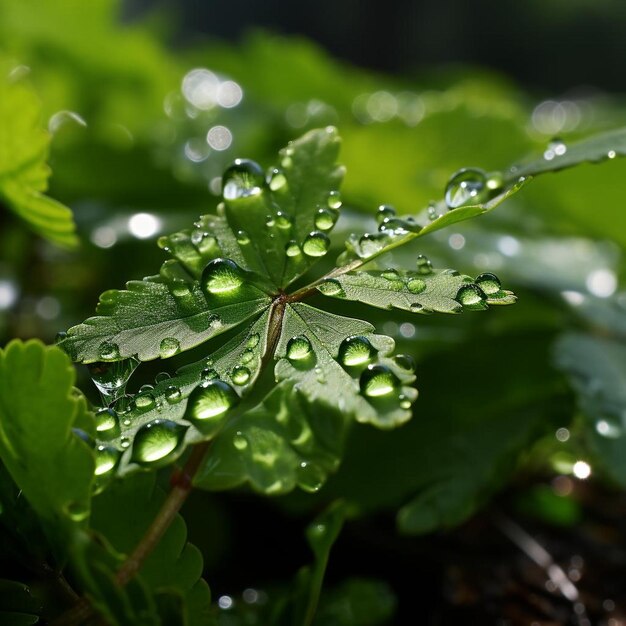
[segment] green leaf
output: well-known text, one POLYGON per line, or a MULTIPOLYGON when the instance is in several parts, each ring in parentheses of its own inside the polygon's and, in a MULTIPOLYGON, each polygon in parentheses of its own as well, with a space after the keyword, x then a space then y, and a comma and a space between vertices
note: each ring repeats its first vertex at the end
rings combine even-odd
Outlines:
POLYGON ((38 623, 42 607, 40 602, 33 596, 30 589, 25 584, 10 580, 0 579, 0 622, 5 626, 29 626, 38 623))
POLYGON ((415 379, 410 365, 403 367, 400 362, 389 357, 395 345, 391 338, 373 333, 374 327, 367 322, 330 314, 301 303, 286 305, 280 338, 275 353, 278 359, 275 371, 277 381, 287 380, 296 384, 296 389, 309 401, 326 408, 336 409, 360 422, 368 422, 382 428, 392 428, 408 420, 411 416, 410 407, 417 396, 416 390, 409 386, 415 379))
MULTIPOLYGON (((66 247, 75 247, 77 241, 71 210, 45 195, 50 171, 46 163, 50 138, 42 126, 40 105, 34 93, 26 85, 4 74, 0 80, 0 202, 27 222, 33 230, 56 244, 66 247)), ((0 71, 6 71, 5 64, 0 64, 0 71)))
POLYGON ((127 291, 107 291, 101 297, 97 310, 100 315, 70 329, 66 338, 57 344, 69 353, 75 360, 86 363, 135 357, 143 361, 168 357, 196 346, 242 323, 268 306, 271 300, 265 293, 252 284, 245 284, 240 287, 236 296, 212 297, 201 289, 198 283, 182 285, 172 281, 168 286, 155 277, 129 282, 127 291))
POLYGON ((85 443, 73 434, 72 428, 79 423, 83 427, 87 423, 85 399, 74 392, 75 371, 66 355, 57 347, 46 347, 35 339, 25 343, 15 340, 0 352, 0 457, 14 480, 37 513, 54 539, 57 548, 65 549, 68 538, 77 525, 82 525, 89 515, 94 465, 93 456, 85 443))
POLYGON ((232 488, 247 483, 255 490, 270 495, 286 493, 298 486, 306 491, 315 492, 323 485, 329 473, 335 471, 341 458, 349 420, 341 411, 325 408, 319 411, 316 404, 310 404, 288 384, 282 383, 273 390, 258 406, 231 420, 213 442, 211 450, 195 478, 194 484, 205 489, 216 490, 232 488))
POLYGON ((390 269, 383 271, 364 271, 350 272, 322 282, 317 288, 323 295, 360 302, 382 309, 396 309, 425 314, 436 312, 445 313, 458 313, 462 311, 464 300, 467 308, 486 308, 483 304, 510 304, 516 300, 512 293, 501 289, 499 282, 493 275, 481 275, 476 281, 453 270, 438 270, 434 272, 428 264, 420 271, 409 271, 390 269), (486 291, 480 288, 481 283, 486 291))
POLYGON ((586 436, 594 454, 596 463, 614 480, 621 485, 626 485, 626 462, 624 455, 626 440, 623 418, 626 407, 626 389, 624 382, 626 375, 626 345, 618 341, 579 333, 566 333, 558 340, 555 347, 555 357, 556 365, 567 374, 571 384, 577 395, 579 404, 586 421, 586 436))
POLYGON ((304 272, 328 250, 329 241, 326 233, 331 230, 338 216, 337 209, 341 202, 337 194, 344 170, 336 164, 340 141, 336 128, 311 131, 281 150, 280 166, 270 171, 267 184, 258 165, 248 161, 238 161, 225 173, 223 177, 225 213, 233 232, 244 233, 250 238, 250 242, 241 246, 248 266, 271 279, 276 286, 283 288, 304 272))
MULTIPOLYGON (((209 588, 202 578, 203 563, 201 553, 186 540, 186 528, 183 518, 178 515, 154 550, 144 562, 139 573, 140 580, 154 597, 161 593, 174 593, 181 598, 185 624, 200 626, 208 613, 210 604, 209 588), (193 604, 193 612, 189 610, 193 604)), ((134 549, 160 510, 167 496, 166 492, 157 486, 155 473, 137 474, 114 481, 108 489, 94 498, 93 503, 91 527, 104 538, 119 556, 119 562, 134 549)))

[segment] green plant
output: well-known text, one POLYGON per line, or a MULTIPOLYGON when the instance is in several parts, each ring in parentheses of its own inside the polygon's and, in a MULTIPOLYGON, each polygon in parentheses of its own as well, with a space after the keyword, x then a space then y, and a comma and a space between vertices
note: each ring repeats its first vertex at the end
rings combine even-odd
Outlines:
MULTIPOLYGON (((17 538, 17 548, 57 596, 40 607, 30 599, 28 590, 7 581, 4 587, 24 596, 11 623, 35 623, 38 614, 60 625, 102 619, 110 624, 206 623, 214 617, 198 551, 186 542, 184 522, 177 513, 193 487, 218 491, 246 484, 264 495, 279 495, 296 488, 316 493, 339 465, 353 420, 387 430, 404 425, 417 398, 413 357, 393 354, 395 342, 366 321, 326 311, 324 307, 352 302, 414 314, 457 313, 515 302, 491 272, 472 278, 452 270, 434 269, 427 258, 415 252, 415 269, 386 265, 387 255, 425 235, 488 212, 522 188, 534 176, 589 161, 607 160, 626 153, 626 132, 616 131, 574 144, 554 146, 557 157, 532 160, 492 174, 475 169, 461 170, 450 179, 444 199, 415 215, 399 215, 387 204, 379 208, 377 230, 350 236, 336 266, 326 264, 332 230, 340 215, 342 167, 337 164, 340 139, 333 127, 308 132, 281 151, 277 165, 266 171, 250 160, 237 160, 223 175, 223 201, 215 214, 202 216, 193 228, 160 238, 159 244, 171 257, 156 276, 128 283, 126 290, 104 292, 95 316, 59 335, 57 347, 13 341, 0 354, 0 435, 2 522, 17 538), (199 358, 171 375, 163 373, 133 394, 125 394, 128 381, 141 362, 167 359, 190 350, 199 358), (92 414, 82 393, 74 387, 75 372, 61 349, 87 367, 102 396, 103 407, 92 414)), ((241 623, 313 623, 329 552, 344 520, 367 508, 349 489, 310 525, 307 536, 316 559, 271 606, 252 611, 241 623)), ((448 502, 440 502, 436 481, 424 479, 421 497, 400 512, 400 524, 414 533, 459 522, 471 512, 464 487, 448 502)), ((393 609, 386 590, 369 581, 357 581, 342 591, 341 600, 325 599, 319 618, 335 624, 338 602, 354 603, 353 614, 372 602, 381 623, 393 609)), ((602 350, 571 336, 560 344, 559 355, 581 348, 602 358, 602 350)), ((433 428, 418 409, 416 419, 433 428)))

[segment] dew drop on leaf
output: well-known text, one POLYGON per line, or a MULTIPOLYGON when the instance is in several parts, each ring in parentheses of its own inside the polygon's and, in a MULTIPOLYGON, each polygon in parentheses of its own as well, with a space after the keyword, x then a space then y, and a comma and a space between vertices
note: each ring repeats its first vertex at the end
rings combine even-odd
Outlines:
POLYGON ((368 339, 363 336, 352 336, 343 340, 339 349, 339 359, 342 365, 352 367, 367 364, 373 359, 377 352, 368 339))
POLYGON ((159 383, 165 381, 171 377, 169 373, 167 372, 159 372, 155 377, 155 382, 159 383))
POLYGON ((60 331, 56 333, 54 341, 56 345, 57 342, 58 343, 63 340, 67 337, 67 332, 65 331, 60 331))
POLYGON ((108 473, 114 469, 117 464, 121 453, 115 447, 108 445, 100 445, 96 448, 95 461, 95 475, 100 476, 108 473))
POLYGON ((103 433, 111 431, 117 428, 118 424, 118 420, 117 413, 112 408, 104 408, 95 413, 95 418, 96 432, 103 433))
POLYGON ((174 338, 167 337, 161 341, 159 349, 159 353, 161 358, 166 358, 170 357, 174 355, 179 351, 180 347, 179 341, 174 338))
POLYGON ((361 374, 360 381, 360 388, 363 394, 371 398, 388 396, 400 386, 400 382, 393 372, 387 367, 383 365, 369 365, 367 369, 361 374))
POLYGON ((247 367, 243 366, 235 366, 232 371, 231 376, 234 383, 238 385, 243 385, 247 383, 250 379, 250 371, 247 367))
POLYGON ((401 408, 406 410, 410 408, 412 403, 410 399, 405 396, 401 394, 399 397, 399 404, 401 408))
POLYGON ((383 249, 389 242, 390 238, 389 234, 385 233, 374 234, 366 233, 359 239, 360 255, 364 258, 369 258, 383 249))
POLYGON ((273 168, 268 178, 268 184, 269 188, 273 191, 278 191, 286 188, 287 183, 287 179, 283 171, 278 168, 273 168))
POLYGON ((550 161, 560 156, 564 155, 567 151, 567 146, 560 138, 555 138, 550 141, 543 155, 545 160, 550 161))
POLYGON ((414 294, 419 294, 424 292, 426 288, 426 282, 423 280, 417 278, 413 278, 408 281, 407 286, 409 291, 414 294))
POLYGON ((302 335, 294 336, 288 341, 286 353, 289 360, 293 361, 297 361, 305 359, 312 353, 312 347, 310 341, 306 336, 302 335))
POLYGON ((261 195, 265 181, 264 173, 261 167, 255 161, 244 159, 236 159, 232 165, 225 171, 222 178, 223 192, 223 196, 226 201, 236 202, 242 199, 261 195))
POLYGON ((255 355, 254 351, 251 349, 245 349, 241 355, 240 359, 242 364, 249 364, 254 359, 255 355))
POLYGON ((456 209, 468 205, 477 204, 486 199, 487 185, 487 177, 483 170, 476 168, 463 168, 455 173, 450 179, 445 190, 445 200, 446 204, 450 210, 456 209))
POLYGON ((275 221, 275 217, 271 215, 267 215, 266 218, 265 223, 266 227, 270 228, 274 226, 275 226, 276 222, 275 221))
POLYGON ((106 361, 111 361, 119 358, 120 354, 118 345, 114 343, 105 341, 100 344, 99 349, 99 357, 106 361))
POLYGON ((430 203, 427 209, 427 214, 429 221, 433 221, 439 217, 439 216, 436 205, 434 203, 430 203))
POLYGON ((400 275, 397 270, 392 268, 388 268, 381 273, 381 277, 389 281, 400 281, 402 280, 400 275))
POLYGON ((456 300, 464 307, 469 309, 480 310, 488 308, 486 302, 485 304, 486 297, 481 288, 473 284, 468 284, 462 286, 457 293, 456 300))
POLYGON ((182 298, 186 297, 190 295, 190 288, 188 284, 184 280, 180 279, 172 279, 169 284, 171 293, 177 298, 182 298))
POLYGON ((134 439, 131 460, 137 463, 148 465, 156 463, 165 459, 176 449, 182 441, 187 428, 170 420, 156 419, 142 426, 135 435, 134 439))
POLYGON ((433 271, 432 264, 428 258, 423 255, 418 255, 416 260, 417 272, 422 275, 430 275, 433 271))
POLYGON ((330 296, 344 296, 345 293, 339 281, 332 279, 326 279, 317 287, 320 292, 325 295, 330 296))
POLYGON ((298 485, 305 491, 312 493, 319 491, 323 484, 325 479, 325 474, 319 466, 310 462, 302 461, 298 467, 297 476, 298 485))
POLYGON ((225 413, 239 401, 239 397, 231 386, 219 379, 214 379, 200 385, 195 388, 190 394, 185 415, 186 419, 197 422, 211 423, 214 424, 217 418, 220 422, 225 413))
POLYGON ((339 209, 342 204, 341 196, 339 191, 332 191, 328 193, 327 202, 327 206, 332 209, 339 209))
POLYGON ((424 310, 424 308, 422 304, 417 302, 413 302, 415 303, 411 303, 410 308, 412 312, 420 312, 424 310))
POLYGON ((213 368, 209 367, 202 369, 201 376, 201 380, 204 381, 209 381, 214 379, 219 378, 219 376, 217 372, 213 368))
POLYGON ((384 220, 392 218, 396 216, 396 211, 394 207, 390 205, 380 205, 377 211, 376 218, 378 225, 382 224, 384 220))
POLYGON ((248 441, 246 437, 238 430, 233 437, 233 444, 236 449, 241 451, 246 449, 248 446, 248 441))
POLYGON ((143 391, 140 390, 140 393, 135 396, 135 404, 138 409, 143 410, 147 410, 152 408, 155 403, 155 399, 153 394, 149 390, 143 391))
POLYGON ((201 279, 201 285, 205 291, 212 295, 230 293, 237 290, 244 283, 242 272, 238 265, 233 260, 219 258, 212 261, 204 268, 201 279))
POLYGON ((317 212, 315 218, 314 224, 315 228, 321 231, 327 231, 333 228, 338 218, 338 213, 336 209, 326 208, 320 208, 317 212))
POLYGON ((414 359, 411 355, 403 354, 398 354, 393 359, 395 364, 401 369, 407 372, 414 373, 416 369, 416 364, 414 359))
POLYGON ((239 230, 236 235, 236 239, 239 244, 242 245, 246 245, 250 243, 250 238, 247 232, 243 230, 239 230))
POLYGON ((171 385, 166 388, 164 395, 168 403, 173 404, 180 402, 182 398, 182 394, 180 388, 174 385, 171 385))
POLYGON ((326 254, 330 246, 330 241, 327 235, 319 231, 312 231, 304 240, 302 249, 305 255, 312 257, 320 257, 326 254))
POLYGON ((122 394, 130 377, 140 362, 133 358, 127 358, 120 361, 91 363, 87 365, 90 376, 95 385, 102 395, 105 404, 109 404, 122 394))
POLYGON ((291 240, 286 244, 285 248, 285 252, 288 257, 294 257, 299 256, 302 252, 300 248, 295 240, 291 240))
POLYGON ((483 273, 476 278, 475 282, 486 295, 493 295, 497 293, 501 290, 501 285, 500 281, 497 276, 491 273, 483 273))
POLYGON ((276 214, 276 224, 278 228, 285 230, 291 228, 292 224, 292 220, 290 216, 282 211, 278 211, 276 214))
POLYGON ((129 447, 130 445, 130 439, 127 437, 125 436, 120 439, 120 443, 121 447, 125 449, 129 447))
POLYGON ((260 336, 259 333, 253 333, 247 338, 246 342, 246 346, 249 348, 254 348, 258 345, 260 340, 260 336))

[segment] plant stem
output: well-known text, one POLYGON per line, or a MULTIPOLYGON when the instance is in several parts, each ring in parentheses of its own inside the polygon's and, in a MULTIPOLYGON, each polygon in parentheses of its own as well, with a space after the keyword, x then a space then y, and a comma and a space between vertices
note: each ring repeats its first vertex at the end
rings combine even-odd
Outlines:
MULTIPOLYGON (((131 554, 122 565, 118 571, 115 578, 120 586, 125 586, 137 573, 147 558, 155 548, 169 527, 192 490, 193 479, 205 457, 211 442, 205 442, 195 446, 185 464, 181 470, 173 473, 171 481, 172 488, 158 513, 145 533, 131 554)), ((81 598, 76 605, 53 621, 50 626, 76 626, 84 623, 94 612, 87 599, 81 598)))

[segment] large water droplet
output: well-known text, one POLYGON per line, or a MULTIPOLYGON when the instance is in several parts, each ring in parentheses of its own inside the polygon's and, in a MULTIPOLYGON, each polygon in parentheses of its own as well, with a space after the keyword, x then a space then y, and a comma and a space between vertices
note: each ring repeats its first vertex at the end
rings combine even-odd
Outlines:
POLYGON ((118 420, 117 413, 112 408, 105 408, 98 411, 95 415, 96 432, 101 433, 108 433, 117 429, 118 425, 118 420))
POLYGON ((175 338, 167 337, 162 340, 160 344, 159 353, 161 358, 168 358, 176 354, 180 350, 180 346, 179 341, 175 338))
POLYGON ((312 350, 311 343, 307 337, 303 335, 298 335, 290 339, 287 345, 286 353, 289 360, 296 361, 306 359, 311 354, 312 350))
POLYGON ((153 395, 150 390, 141 391, 140 388, 140 393, 135 396, 135 404, 137 408, 144 411, 152 408, 155 403, 155 399, 153 395))
POLYGON ((250 238, 247 232, 243 230, 239 230, 236 235, 236 239, 239 244, 242 245, 246 245, 250 243, 250 238))
POLYGON ((217 378, 197 386, 190 394, 185 415, 186 419, 196 422, 200 422, 213 425, 220 422, 227 411, 231 408, 239 401, 239 397, 231 386, 217 378))
POLYGON ((246 346, 249 348, 254 348, 258 345, 260 340, 260 336, 259 333, 253 333, 247 338, 246 342, 246 346))
POLYGON ((396 365, 407 372, 414 373, 416 368, 416 364, 414 359, 411 355, 403 354, 398 354, 393 359, 396 365))
POLYGON ((275 222, 277 227, 284 230, 291 228, 292 224, 292 218, 287 214, 279 210, 276 214, 275 222))
POLYGON ((363 336, 352 336, 343 340, 339 349, 339 359, 342 365, 350 367, 354 367, 368 363, 373 359, 377 352, 368 339, 363 336))
POLYGON ((177 449, 183 438, 187 428, 170 420, 165 420, 157 419, 142 426, 135 435, 133 443, 132 456, 133 461, 140 464, 151 465, 164 460, 173 452, 177 449))
POLYGON ((241 268, 233 261, 229 259, 218 258, 210 262, 205 268, 202 274, 201 283, 204 290, 210 294, 227 294, 236 291, 244 282, 241 268))
POLYGON ((250 379, 251 372, 247 367, 243 366, 235 366, 232 371, 231 377, 234 383, 238 385, 243 385, 247 383, 250 379))
POLYGON ((332 191, 328 193, 327 202, 327 206, 332 209, 339 209, 342 204, 341 195, 339 191, 332 191))
POLYGON ((255 353, 253 349, 247 348, 249 349, 244 350, 242 354, 241 355, 240 360, 242 364, 248 364, 252 362, 255 357, 255 353))
POLYGON ((299 246, 295 240, 291 240, 286 244, 285 248, 285 252, 288 257, 296 257, 302 254, 302 252, 299 246))
POLYGON ((327 231, 333 228, 338 218, 338 212, 336 209, 326 208, 322 208, 317 211, 314 222, 315 228, 321 231, 327 231))
POLYGON ((166 388, 164 395, 168 403, 172 404, 176 404, 182 400, 182 393, 179 387, 171 385, 166 388))
POLYGON ((108 445, 100 445, 96 448, 95 463, 95 476, 101 476, 110 472, 115 468, 121 454, 115 447, 108 445))
POLYGON ((465 168, 456 172, 451 178, 446 186, 445 195, 445 200, 449 209, 455 209, 463 206, 476 204, 486 199, 487 183, 486 173, 482 170, 477 168, 465 168))
POLYGON ((320 257, 326 254, 330 245, 330 241, 327 235, 319 231, 313 231, 304 239, 302 250, 307 256, 314 257, 320 257))
POLYGON ((100 344, 99 349, 99 356, 102 360, 107 361, 111 361, 119 358, 120 354, 119 350, 119 346, 115 343, 105 341, 100 344))
POLYGON ((501 289, 501 285, 500 281, 496 275, 491 273, 483 273, 476 278, 475 282, 480 288, 487 296, 497 294, 501 289))
POLYGON ((428 258, 423 255, 418 255, 416 259, 417 272, 422 275, 428 275, 434 272, 433 271, 432 264, 428 258))
POLYGON ((298 467, 297 478, 298 485, 305 491, 312 493, 319 491, 323 484, 325 479, 325 473, 319 466, 313 463, 305 461, 302 461, 298 467))
POLYGON ((369 365, 367 369, 361 374, 360 381, 360 387, 363 394, 369 397, 374 398, 387 396, 393 392, 400 386, 400 382, 393 372, 387 367, 383 365, 369 365))
POLYGON ((107 405, 123 394, 126 385, 130 377, 140 362, 134 358, 130 358, 119 361, 109 362, 99 362, 88 364, 87 367, 92 380, 100 392, 104 402, 107 405))
POLYGON ((486 297, 481 288, 473 284, 466 284, 461 287, 457 293, 456 300, 464 307, 471 310, 482 310, 487 308, 486 297))
POLYGON ((375 234, 367 233, 362 236, 359 240, 360 255, 364 258, 368 258, 379 252, 390 242, 391 238, 389 234, 385 232, 375 234))
POLYGON ((339 281, 334 279, 326 279, 317 287, 320 292, 325 295, 330 296, 345 296, 345 293, 339 281))
POLYGON ((260 166, 255 162, 247 159, 237 159, 224 173, 222 178, 223 190, 223 196, 226 201, 235 202, 242 199, 261 195, 265 181, 264 173, 260 166))

